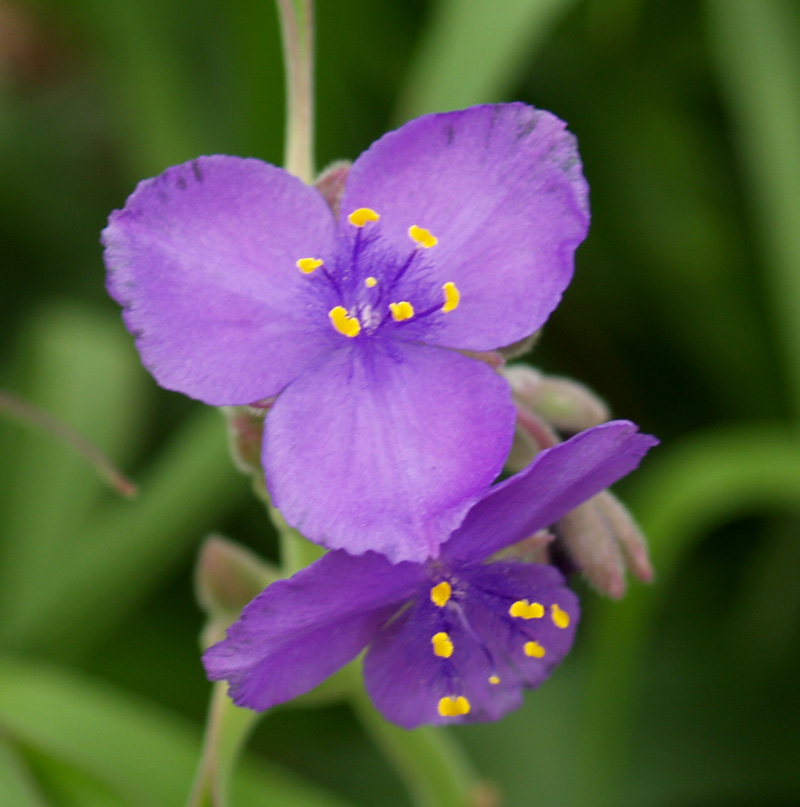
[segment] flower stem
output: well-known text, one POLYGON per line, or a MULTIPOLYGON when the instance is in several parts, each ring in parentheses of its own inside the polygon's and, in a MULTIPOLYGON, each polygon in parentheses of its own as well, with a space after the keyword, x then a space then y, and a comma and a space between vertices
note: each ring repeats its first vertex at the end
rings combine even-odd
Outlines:
POLYGON ((308 184, 312 183, 314 175, 313 142, 313 66, 314 30, 313 25, 314 13, 312 0, 277 0, 277 4, 282 34, 286 82, 286 104, 285 169, 308 184))
POLYGON ((231 774, 245 741, 259 714, 236 706, 230 700, 227 695, 227 683, 218 681, 213 687, 202 756, 187 807, 224 807, 228 804, 227 795, 231 774))
POLYGON ((448 733, 441 729, 427 726, 410 731, 398 727, 386 721, 373 706, 360 682, 356 678, 360 673, 359 665, 353 665, 353 683, 350 702, 364 730, 382 751, 410 792, 415 807, 478 807, 487 801, 488 787, 478 781, 468 760, 448 733))

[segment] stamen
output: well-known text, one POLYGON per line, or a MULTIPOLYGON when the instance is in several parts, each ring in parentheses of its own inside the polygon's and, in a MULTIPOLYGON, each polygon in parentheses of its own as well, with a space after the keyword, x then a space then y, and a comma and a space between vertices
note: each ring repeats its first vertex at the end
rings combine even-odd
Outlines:
POLYGON ((310 274, 316 269, 323 265, 323 259, 309 258, 301 258, 295 263, 298 269, 305 274, 310 274))
POLYGON ((380 219, 380 215, 373 210, 365 207, 363 208, 359 208, 352 212, 348 217, 349 222, 353 225, 360 228, 364 226, 368 222, 376 222, 380 219))
POLYGON ((337 306, 329 311, 329 317, 334 328, 341 334, 348 337, 355 337, 361 332, 361 326, 357 318, 349 316, 346 309, 342 306, 337 306))
POLYGON ((545 612, 544 606, 539 602, 529 603, 527 599, 523 599, 513 603, 509 609, 509 614, 513 617, 517 617, 525 619, 541 618, 545 612))
POLYGON ((412 225, 409 229, 408 233, 412 240, 424 248, 429 248, 435 246, 438 242, 438 238, 432 234, 429 230, 419 227, 416 225, 412 225))
POLYGON ((444 658, 448 658, 452 655, 454 648, 453 643, 449 635, 445 632, 439 632, 434 635, 431 640, 433 647, 433 651, 436 656, 444 658))
POLYGON ((554 624, 559 628, 564 629, 568 627, 570 623, 570 617, 568 613, 560 608, 556 603, 551 606, 551 617, 554 624))
POLYGON ((444 313, 448 313, 454 310, 458 307, 460 300, 460 293, 454 282, 447 281, 442 287, 445 297, 445 301, 442 310, 444 313))
POLYGON ((463 696, 446 696, 441 698, 438 704, 438 711, 441 717, 451 717, 465 715, 470 712, 471 706, 467 698, 463 696))
POLYGON ((431 588, 430 595, 431 600, 437 607, 444 607, 450 599, 452 591, 451 584, 447 581, 443 581, 431 588))
POLYGON ((544 647, 535 641, 530 641, 524 644, 524 651, 527 656, 536 658, 540 658, 544 657, 546 652, 544 647))
POLYGON ((495 685, 499 684, 501 679, 500 679, 498 675, 494 674, 490 675, 492 676, 489 676, 488 680, 490 684, 495 685))
POLYGON ((370 276, 365 279, 365 284, 368 288, 372 288, 376 286, 378 282, 376 278, 372 276, 370 276))
POLYGON ((401 301, 397 303, 390 303, 389 306, 393 319, 398 322, 409 319, 414 316, 414 307, 407 301, 401 301))

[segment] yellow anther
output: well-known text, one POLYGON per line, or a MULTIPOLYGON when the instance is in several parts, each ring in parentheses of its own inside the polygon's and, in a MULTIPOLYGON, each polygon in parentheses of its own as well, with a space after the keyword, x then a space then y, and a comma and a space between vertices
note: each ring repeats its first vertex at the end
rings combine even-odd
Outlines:
POLYGON ((357 227, 363 227, 368 222, 376 222, 380 219, 380 215, 370 208, 362 207, 364 208, 359 208, 349 214, 348 219, 350 223, 357 227))
POLYGON ((488 680, 490 684, 495 685, 499 684, 501 679, 496 674, 492 674, 494 675, 489 676, 488 680))
POLYGON ((393 319, 398 322, 409 319, 414 316, 414 309, 411 303, 407 301, 401 301, 397 303, 390 303, 389 306, 393 319))
POLYGON ((368 288, 372 288, 376 286, 378 282, 376 278, 372 276, 370 276, 365 279, 365 284, 368 288))
POLYGON ((444 658, 448 658, 452 655, 454 648, 453 643, 449 635, 445 632, 439 632, 433 636, 431 640, 433 647, 433 651, 436 656, 444 658))
POLYGON ((323 265, 323 260, 314 258, 301 258, 296 263, 297 268, 302 272, 306 274, 310 274, 316 269, 323 265))
POLYGON ((361 326, 357 318, 349 316, 346 309, 342 306, 337 306, 329 311, 329 317, 334 328, 336 330, 343 335, 349 337, 355 337, 361 332, 361 326))
POLYGON ((560 608, 557 604, 553 604, 551 608, 551 617, 554 624, 559 628, 564 629, 568 627, 570 623, 570 617, 568 613, 560 608))
POLYGON ((524 651, 527 656, 537 658, 542 658, 545 654, 545 648, 536 641, 530 641, 524 644, 524 651))
POLYGON ((471 706, 467 698, 463 696, 447 696, 440 699, 438 706, 438 711, 441 717, 451 717, 465 715, 470 712, 471 706))
POLYGON ((447 281, 442 287, 445 297, 445 301, 442 307, 442 311, 446 313, 453 311, 458 307, 460 300, 460 292, 453 282, 447 281))
POLYGON ((412 240, 413 240, 421 246, 425 248, 429 248, 435 246, 438 242, 438 238, 432 234, 429 230, 414 225, 409 228, 408 233, 412 240))
POLYGON ((444 607, 450 599, 452 591, 451 584, 447 581, 443 581, 432 587, 430 594, 431 601, 438 607, 444 607))
POLYGON ((525 619, 541 618, 545 612, 544 606, 539 602, 529 603, 527 599, 523 599, 513 603, 509 609, 509 614, 513 617, 517 617, 525 619))

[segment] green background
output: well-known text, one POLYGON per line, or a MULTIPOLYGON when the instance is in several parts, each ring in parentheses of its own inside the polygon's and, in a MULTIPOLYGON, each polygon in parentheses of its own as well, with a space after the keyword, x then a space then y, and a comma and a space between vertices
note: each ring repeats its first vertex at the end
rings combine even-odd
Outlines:
MULTIPOLYGON (((635 476, 617 488, 650 536, 658 578, 650 588, 635 583, 623 603, 608 603, 579 584, 586 612, 574 653, 522 709, 499 723, 450 731, 510 807, 786 807, 800 803, 799 740, 800 504, 800 6, 791 0, 376 0, 318 0, 317 165, 356 156, 384 131, 417 114, 515 98, 552 110, 577 134, 592 191, 593 227, 577 258, 577 275, 530 360, 546 371, 579 378, 604 396, 617 416, 632 418, 664 441, 635 476)), ((199 661, 200 614, 192 593, 192 566, 202 537, 217 530, 274 558, 277 544, 263 511, 229 461, 220 415, 158 387, 142 369, 116 307, 104 294, 99 231, 140 179, 202 153, 253 155, 278 164, 282 160, 283 82, 276 14, 268 0, 169 2, 162 0, 1 0, 0 13, 0 385, 46 408, 94 440, 139 483, 141 495, 129 502, 108 491, 67 448, 8 420, 0 422, 0 806, 177 806, 189 793, 209 692, 199 661)), ((392 806, 410 803, 391 766, 367 740, 347 706, 275 709, 255 730, 233 805, 392 806)))

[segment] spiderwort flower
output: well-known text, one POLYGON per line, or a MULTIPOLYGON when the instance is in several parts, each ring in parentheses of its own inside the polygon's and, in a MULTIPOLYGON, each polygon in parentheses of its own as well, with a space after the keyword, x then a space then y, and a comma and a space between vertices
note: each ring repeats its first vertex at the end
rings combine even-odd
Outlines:
POLYGON ((484 364, 455 351, 489 351, 524 338, 544 324, 571 278, 574 252, 588 227, 587 189, 573 138, 555 116, 517 102, 422 117, 381 138, 356 160, 348 175, 338 220, 318 191, 278 168, 253 159, 202 157, 140 184, 103 233, 109 292, 125 309, 124 315, 144 362, 161 385, 215 405, 244 405, 278 395, 265 421, 263 459, 268 489, 287 521, 317 543, 359 554, 373 548, 396 561, 431 558, 501 469, 512 440, 514 412, 507 383, 484 364))
POLYGON ((223 641, 207 650, 203 660, 210 680, 228 680, 235 703, 260 711, 308 691, 370 645, 364 660, 365 684, 376 706, 386 718, 408 729, 427 723, 497 719, 520 704, 522 689, 539 685, 570 649, 579 615, 577 599, 554 567, 509 561, 484 562, 489 556, 561 518, 567 512, 635 468, 646 451, 658 441, 622 420, 596 427, 539 454, 525 471, 491 488, 470 511, 434 561, 392 563, 374 551, 355 557, 336 549, 287 580, 273 583, 248 605, 223 641))

